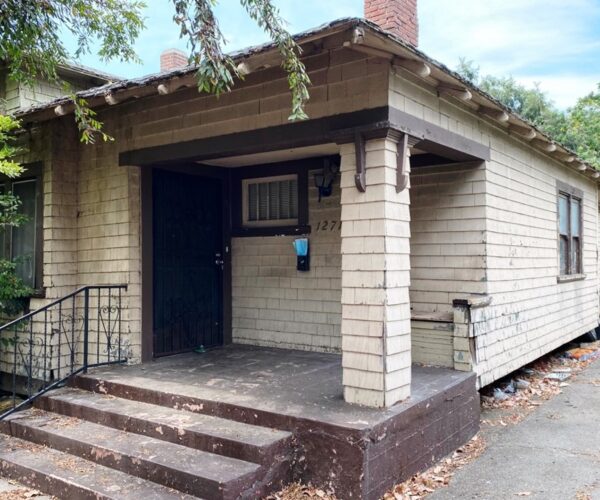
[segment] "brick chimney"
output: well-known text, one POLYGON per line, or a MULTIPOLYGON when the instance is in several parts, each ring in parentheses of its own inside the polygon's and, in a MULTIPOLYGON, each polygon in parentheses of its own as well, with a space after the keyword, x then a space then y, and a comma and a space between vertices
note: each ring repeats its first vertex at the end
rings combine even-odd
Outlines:
POLYGON ((186 67, 189 64, 187 55, 181 50, 172 48, 173 49, 167 49, 162 52, 160 56, 160 71, 164 72, 186 67))
POLYGON ((381 27, 381 28, 394 34, 403 40, 415 46, 418 46, 418 31, 417 0, 364 0, 364 14, 365 18, 381 27))

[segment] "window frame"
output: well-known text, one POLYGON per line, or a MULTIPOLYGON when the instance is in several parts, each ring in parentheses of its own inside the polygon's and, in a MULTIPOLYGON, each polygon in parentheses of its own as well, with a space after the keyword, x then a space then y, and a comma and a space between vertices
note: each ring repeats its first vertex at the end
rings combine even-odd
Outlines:
MULTIPOLYGON (((298 175, 293 173, 292 174, 276 175, 269 177, 247 178, 242 179, 242 224, 244 228, 258 227, 297 226, 299 218, 256 220, 249 220, 249 209, 248 205, 249 197, 249 186, 281 181, 292 180, 296 180, 298 192, 299 190, 298 175)), ((297 213, 299 213, 299 197, 297 192, 297 213)))
POLYGON ((558 273, 557 278, 558 282, 563 282, 574 281, 580 279, 585 279, 583 259, 584 238, 583 221, 584 197, 583 191, 567 184, 557 181, 557 239, 558 261, 558 273), (579 202, 579 236, 573 236, 572 229, 572 207, 574 202, 579 202), (568 227, 567 233, 562 233, 560 225, 560 220, 561 211, 560 206, 561 198, 567 199, 567 213, 566 215, 568 227), (561 262, 561 242, 566 239, 567 251, 567 260, 566 273, 562 273, 561 262), (573 269, 573 251, 578 252, 577 265, 577 269, 573 269), (578 240, 578 245, 574 245, 574 240, 578 240))
MULTIPOLYGON (((34 258, 35 264, 34 283, 32 297, 38 297, 42 298, 46 295, 43 285, 43 249, 44 245, 43 236, 43 164, 40 162, 32 162, 34 163, 22 164, 24 170, 23 174, 14 179, 0 174, 0 184, 4 186, 5 192, 9 192, 13 190, 13 185, 26 181, 35 180, 36 182, 35 190, 36 208, 35 245, 34 258)), ((12 249, 13 232, 14 228, 12 228, 4 233, 4 241, 1 249, 2 255, 7 256, 12 259, 12 249)))
POLYGON ((290 235, 303 235, 310 234, 311 228, 308 222, 309 218, 308 207, 308 170, 321 168, 323 164, 323 157, 315 158, 233 168, 231 171, 232 237, 290 235), (297 175, 298 197, 298 220, 268 221, 261 221, 257 224, 244 222, 248 218, 245 216, 247 196, 244 192, 244 186, 248 185, 249 181, 261 179, 266 181, 293 175, 297 175))

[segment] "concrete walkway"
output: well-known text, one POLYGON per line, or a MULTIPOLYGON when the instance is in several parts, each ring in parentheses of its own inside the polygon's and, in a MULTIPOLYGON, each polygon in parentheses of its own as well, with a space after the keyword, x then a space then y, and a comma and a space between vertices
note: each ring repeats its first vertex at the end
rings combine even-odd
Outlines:
POLYGON ((456 473, 449 486, 436 491, 431 497, 436 500, 451 499, 506 499, 523 497, 533 499, 581 500, 588 499, 600 500, 600 361, 597 361, 568 381, 570 385, 564 388, 562 393, 541 406, 522 422, 514 426, 496 428, 485 435, 488 446, 483 455, 456 473))

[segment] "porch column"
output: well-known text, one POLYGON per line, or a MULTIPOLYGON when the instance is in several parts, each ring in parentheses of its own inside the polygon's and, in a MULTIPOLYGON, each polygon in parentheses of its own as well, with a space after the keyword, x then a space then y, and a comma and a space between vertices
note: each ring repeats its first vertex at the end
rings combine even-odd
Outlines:
POLYGON ((356 166, 355 144, 351 143, 341 145, 342 263, 342 340, 344 397, 347 402, 376 407, 387 407, 410 396, 411 372, 411 343, 409 290, 410 280, 409 241, 410 235, 409 190, 408 185, 400 193, 396 192, 397 178, 397 139, 389 137, 368 140, 365 145, 366 186, 364 193, 358 189, 355 182, 356 166))

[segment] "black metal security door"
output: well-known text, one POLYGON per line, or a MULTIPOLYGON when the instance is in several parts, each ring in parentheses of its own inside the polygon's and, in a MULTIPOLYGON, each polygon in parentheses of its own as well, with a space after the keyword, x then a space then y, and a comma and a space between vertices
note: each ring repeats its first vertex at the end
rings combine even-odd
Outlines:
POLYGON ((221 185, 219 180, 163 170, 154 170, 153 177, 153 296, 154 357, 222 345, 222 214, 221 185))

